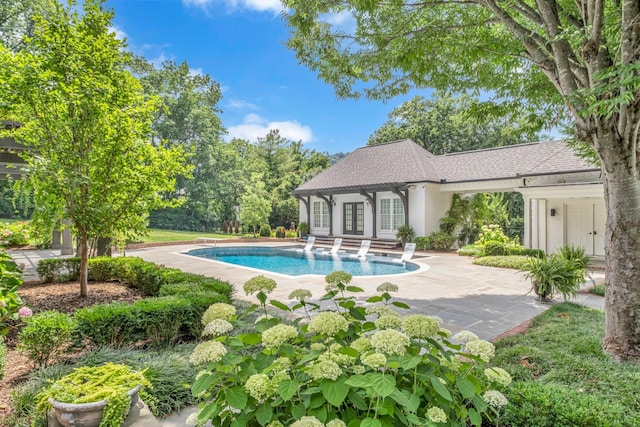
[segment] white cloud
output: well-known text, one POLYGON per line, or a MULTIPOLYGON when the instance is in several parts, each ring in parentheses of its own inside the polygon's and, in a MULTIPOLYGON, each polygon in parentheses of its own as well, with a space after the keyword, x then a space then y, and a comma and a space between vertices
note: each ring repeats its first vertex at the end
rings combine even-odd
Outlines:
POLYGON ((126 32, 115 26, 110 26, 112 27, 109 27, 110 32, 114 33, 117 39, 123 41, 127 38, 127 36, 126 32))
POLYGON ((189 73, 190 76, 195 76, 204 75, 203 69, 201 68, 190 68, 189 73))
POLYGON ((254 104, 244 100, 236 99, 233 98, 228 101, 228 107, 232 109, 242 110, 245 109, 254 110, 258 110, 259 108, 258 106, 254 104))
POLYGON ((153 64, 155 68, 161 68, 163 62, 167 61, 169 58, 166 57, 164 53, 160 53, 160 55, 154 58, 147 60, 152 64, 153 64))
MULTIPOLYGON (((230 9, 247 9, 262 12, 269 11, 275 13, 279 13, 285 8, 279 0, 222 0, 230 9)), ((220 0, 182 0, 183 4, 187 6, 193 6, 202 8, 206 10, 211 5, 218 2, 220 0)))
POLYGON ((238 138, 253 141, 266 136, 270 130, 279 130, 280 135, 288 139, 295 141, 299 140, 305 143, 313 140, 313 134, 310 127, 303 125, 296 121, 269 121, 256 114, 248 114, 244 119, 242 124, 235 126, 228 127, 227 139, 238 138))
POLYGON ((332 13, 323 15, 320 19, 323 21, 335 26, 346 26, 355 24, 354 18, 350 12, 345 10, 337 13, 332 13))

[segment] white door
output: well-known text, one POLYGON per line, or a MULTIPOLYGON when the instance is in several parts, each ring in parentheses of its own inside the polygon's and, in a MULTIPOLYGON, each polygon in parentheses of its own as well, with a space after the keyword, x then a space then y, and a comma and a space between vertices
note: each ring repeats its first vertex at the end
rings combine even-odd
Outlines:
POLYGON ((584 248, 587 255, 604 255, 604 235, 606 218, 606 214, 603 202, 575 202, 566 205, 566 236, 565 241, 567 245, 579 246, 584 248))

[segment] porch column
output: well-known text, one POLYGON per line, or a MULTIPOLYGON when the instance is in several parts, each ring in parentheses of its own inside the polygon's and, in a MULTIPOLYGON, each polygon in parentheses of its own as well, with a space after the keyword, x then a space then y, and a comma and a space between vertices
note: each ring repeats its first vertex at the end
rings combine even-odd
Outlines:
POLYGON ((73 255, 74 248, 73 247, 72 235, 70 225, 71 227, 71 222, 68 220, 64 220, 64 227, 62 233, 62 242, 61 255, 73 255))
POLYGON ((310 228, 311 223, 310 218, 311 217, 310 210, 310 197, 304 198, 297 196, 295 197, 304 204, 306 211, 306 221, 310 228))
POLYGON ((328 198, 325 196, 320 194, 316 194, 316 198, 317 197, 321 199, 327 204, 329 213, 329 236, 333 236, 333 210, 332 197, 330 194, 328 198))
POLYGON ((373 225, 372 238, 377 238, 377 219, 376 194, 378 194, 374 192, 371 194, 369 194, 364 190, 359 193, 363 196, 368 200, 371 206, 373 217, 373 225))

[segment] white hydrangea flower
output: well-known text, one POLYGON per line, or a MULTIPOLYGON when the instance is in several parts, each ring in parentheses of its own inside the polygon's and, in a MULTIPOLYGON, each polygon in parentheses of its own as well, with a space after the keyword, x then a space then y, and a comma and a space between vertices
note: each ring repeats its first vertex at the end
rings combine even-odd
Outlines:
POLYGON ((210 322, 215 319, 222 319, 230 321, 236 313, 235 307, 229 304, 223 303, 214 303, 205 311, 202 317, 202 324, 206 326, 210 322))
POLYGON ((262 333, 262 343, 264 347, 269 348, 278 348, 283 344, 294 339, 298 336, 298 332, 296 328, 290 325, 278 324, 266 330, 262 333))
POLYGON ((374 306, 366 307, 365 311, 367 315, 376 315, 379 317, 387 315, 392 315, 399 316, 398 313, 389 307, 385 305, 378 305, 374 306))
POLYGON ((313 351, 323 351, 327 348, 326 347, 324 344, 320 343, 312 343, 310 346, 310 350, 313 351))
POLYGON ((268 320, 274 318, 274 316, 267 314, 263 314, 257 318, 256 319, 254 322, 254 324, 258 324, 260 322, 264 320, 268 320))
POLYGON ((195 365, 212 362, 219 362, 227 352, 225 346, 221 343, 217 341, 206 341, 197 345, 190 356, 189 361, 195 365))
POLYGON ((227 334, 233 329, 233 325, 226 320, 222 319, 214 319, 207 323, 203 332, 203 336, 210 336, 215 337, 227 334))
POLYGON ((259 275, 252 278, 243 284, 243 289, 247 295, 251 295, 255 293, 263 292, 267 294, 271 293, 275 289, 277 284, 274 280, 263 275, 259 275))
POLYGON ((389 282, 385 282, 377 287, 376 290, 378 292, 382 292, 380 293, 387 292, 398 292, 399 289, 398 286, 389 282))
POLYGON ((464 330, 459 332, 452 337, 453 340, 462 344, 466 344, 466 343, 471 341, 478 340, 479 338, 476 334, 470 331, 464 330))
POLYGON ((372 348, 370 340, 366 337, 360 337, 352 342, 349 347, 351 347, 358 351, 359 353, 363 353, 368 351, 372 348))
POLYGON ((436 335, 440 328, 440 320, 434 317, 417 314, 402 317, 402 330, 410 336, 410 337, 420 339, 425 339, 436 335))
POLYGON ((251 397, 259 401, 268 397, 272 395, 273 389, 270 378, 265 374, 255 374, 250 376, 247 380, 245 384, 245 388, 251 397))
POLYGON ((342 420, 338 419, 333 419, 326 424, 326 427, 346 427, 346 425, 342 420))
POLYGON ((364 365, 369 367, 373 369, 377 369, 386 366, 387 360, 385 355, 380 353, 372 353, 365 356, 361 358, 364 365))
POLYGON ((308 327, 308 332, 332 336, 336 335, 340 331, 346 332, 348 329, 348 323, 344 317, 337 313, 328 311, 317 313, 310 321, 308 327))
POLYGON ((296 289, 291 292, 288 297, 289 300, 295 299, 302 302, 312 297, 312 292, 306 289, 296 289))
POLYGON ((387 355, 403 355, 406 351, 406 347, 410 346, 410 340, 407 335, 399 331, 391 329, 384 330, 375 332, 371 337, 371 343, 376 352, 383 353, 387 355))
POLYGON ((465 344, 465 351, 473 355, 480 357, 484 362, 488 362, 494 357, 495 353, 495 346, 491 343, 487 341, 478 339, 478 340, 471 341, 465 344))
POLYGON ((437 407, 431 407, 427 410, 426 414, 428 419, 433 423, 445 423, 447 420, 447 416, 445 412, 441 408, 437 407))
POLYGON ((360 365, 356 365, 354 366, 353 366, 352 370, 354 374, 359 375, 364 374, 366 370, 364 366, 360 365))
POLYGON ((273 361, 269 368, 270 371, 285 371, 289 370, 292 366, 292 364, 291 360, 287 357, 280 357, 273 361))
POLYGON ((185 422, 186 425, 189 426, 196 426, 199 424, 197 419, 198 417, 198 412, 194 412, 188 416, 185 422))
POLYGON ((273 421, 266 426, 269 427, 284 427, 284 425, 279 421, 273 421))
POLYGON ((310 366, 307 372, 314 380, 329 379, 333 381, 337 380, 342 373, 340 366, 335 362, 331 360, 318 360, 310 366))
POLYGON ((499 367, 495 367, 491 368, 488 368, 484 370, 485 377, 491 382, 497 383, 499 385, 503 387, 507 386, 512 382, 512 378, 510 374, 505 370, 499 367))
POLYGON ((400 318, 396 315, 384 315, 375 320, 375 326, 379 329, 395 329, 400 327, 402 322, 400 318))
POLYGON ((496 390, 487 390, 483 395, 484 401, 489 405, 495 408, 499 409, 508 404, 508 400, 502 393, 496 390))
POLYGON ((297 421, 291 424, 290 427, 324 427, 324 424, 321 422, 316 418, 312 416, 303 416, 297 421))
POLYGON ((343 347, 339 344, 335 343, 328 348, 328 351, 318 356, 318 360, 331 360, 342 366, 351 366, 356 362, 356 358, 350 356, 345 354, 338 353, 338 350, 343 347))
POLYGON ((438 332, 440 334, 446 338, 448 338, 451 336, 451 332, 449 329, 445 328, 440 328, 438 332))

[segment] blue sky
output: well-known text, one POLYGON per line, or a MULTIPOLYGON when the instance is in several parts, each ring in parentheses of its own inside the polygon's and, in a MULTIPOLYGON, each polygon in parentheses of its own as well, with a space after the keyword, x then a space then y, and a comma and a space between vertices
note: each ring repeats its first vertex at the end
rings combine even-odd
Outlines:
POLYGON ((362 100, 338 100, 332 87, 319 80, 315 74, 297 63, 294 53, 284 47, 288 31, 279 13, 281 6, 277 0, 107 0, 107 6, 115 10, 114 31, 126 38, 130 49, 158 65, 163 60, 186 61, 192 69, 209 75, 221 85, 224 94, 219 106, 223 111, 221 117, 229 138, 233 136, 253 140, 266 134, 270 128, 279 128, 283 136, 293 140, 302 140, 306 147, 330 153, 351 151, 366 144, 369 135, 383 124, 391 110, 416 94, 429 95, 426 91, 392 99, 386 103, 362 100))

